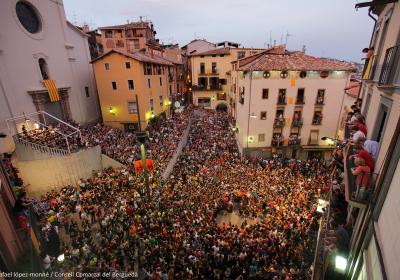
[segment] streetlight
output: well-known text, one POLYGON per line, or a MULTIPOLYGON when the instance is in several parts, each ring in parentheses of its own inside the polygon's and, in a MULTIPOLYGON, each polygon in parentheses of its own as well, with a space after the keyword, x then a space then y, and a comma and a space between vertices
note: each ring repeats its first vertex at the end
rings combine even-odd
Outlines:
POLYGON ((145 143, 148 137, 146 132, 136 132, 135 136, 136 136, 137 141, 140 145, 141 151, 141 157, 143 168, 144 178, 144 182, 147 193, 147 196, 150 197, 149 177, 146 165, 146 158, 145 143))
POLYGON ((340 271, 343 272, 346 270, 347 264, 347 259, 345 257, 338 255, 336 255, 335 260, 335 268, 340 271))

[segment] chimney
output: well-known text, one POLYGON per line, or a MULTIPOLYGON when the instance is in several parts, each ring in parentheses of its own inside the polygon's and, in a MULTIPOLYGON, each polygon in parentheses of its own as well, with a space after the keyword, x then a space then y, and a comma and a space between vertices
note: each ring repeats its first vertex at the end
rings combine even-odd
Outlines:
POLYGON ((142 16, 138 17, 140 18, 140 22, 142 22, 142 16))
POLYGON ((89 26, 87 26, 89 25, 85 23, 82 28, 82 31, 85 33, 89 32, 90 30, 89 26))
POLYGON ((307 52, 306 51, 306 45, 303 45, 302 50, 303 53, 307 52))

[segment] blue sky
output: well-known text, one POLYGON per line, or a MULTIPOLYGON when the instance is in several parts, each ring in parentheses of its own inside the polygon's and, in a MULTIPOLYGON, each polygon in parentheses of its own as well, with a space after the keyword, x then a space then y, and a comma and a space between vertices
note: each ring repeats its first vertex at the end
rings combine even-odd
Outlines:
POLYGON ((212 42, 217 42, 227 40, 237 42, 246 47, 265 47, 270 41, 270 34, 275 43, 285 42, 287 32, 292 35, 288 37, 288 49, 297 50, 306 45, 307 53, 312 55, 336 58, 361 62, 363 48, 368 46, 373 26, 373 20, 367 16, 367 8, 355 10, 354 5, 361 1, 347 0, 287 0, 283 1, 261 0, 150 0, 63 0, 68 20, 78 24, 86 23, 93 27, 121 24, 131 21, 138 21, 140 15, 154 23, 158 38, 163 42, 171 42, 178 43, 182 46, 195 38, 204 38, 212 42))

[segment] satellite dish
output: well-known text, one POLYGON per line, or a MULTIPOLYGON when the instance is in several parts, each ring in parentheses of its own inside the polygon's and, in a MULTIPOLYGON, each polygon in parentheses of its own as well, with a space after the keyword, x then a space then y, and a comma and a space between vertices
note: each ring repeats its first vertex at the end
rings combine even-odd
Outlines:
POLYGON ((181 108, 179 107, 181 106, 179 101, 176 101, 175 103, 175 107, 177 108, 181 108))

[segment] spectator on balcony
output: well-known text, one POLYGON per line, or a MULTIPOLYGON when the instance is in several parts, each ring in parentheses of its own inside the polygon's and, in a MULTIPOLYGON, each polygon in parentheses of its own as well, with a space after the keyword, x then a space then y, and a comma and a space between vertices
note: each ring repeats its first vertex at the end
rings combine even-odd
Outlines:
POLYGON ((365 161, 366 165, 370 168, 371 172, 374 170, 374 161, 372 157, 369 153, 369 152, 364 149, 362 145, 357 144, 356 146, 355 144, 354 151, 357 153, 353 156, 356 158, 361 158, 365 161))
POLYGON ((360 114, 356 113, 352 118, 352 124, 356 125, 358 129, 364 133, 366 136, 367 134, 367 129, 365 125, 365 121, 364 117, 360 114))
POLYGON ((366 137, 361 137, 357 143, 364 147, 362 148, 365 150, 369 153, 374 161, 376 161, 378 151, 379 147, 379 143, 375 141, 364 138, 366 137))
POLYGON ((360 130, 359 129, 357 125, 351 125, 350 128, 352 140, 352 142, 357 143, 361 137, 365 138, 366 137, 364 133, 360 130))
POLYGON ((357 190, 355 195, 358 200, 365 200, 367 196, 367 191, 369 186, 369 182, 371 173, 371 170, 363 158, 356 158, 355 161, 355 168, 352 168, 352 174, 357 176, 356 179, 356 184, 357 190))

